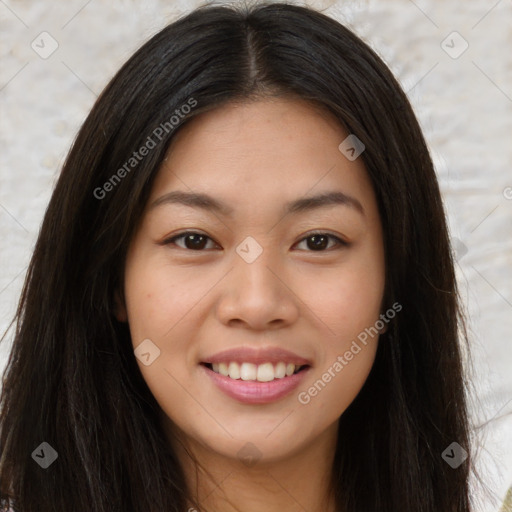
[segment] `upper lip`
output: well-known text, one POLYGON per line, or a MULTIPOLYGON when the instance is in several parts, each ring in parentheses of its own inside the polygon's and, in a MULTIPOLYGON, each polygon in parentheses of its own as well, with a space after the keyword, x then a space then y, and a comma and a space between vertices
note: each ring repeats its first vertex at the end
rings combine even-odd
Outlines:
POLYGON ((288 350, 277 347, 258 348, 242 347, 236 347, 218 352, 207 358, 202 361, 204 363, 216 363, 235 362, 242 363, 246 362, 258 365, 269 362, 275 364, 280 362, 291 363, 298 365, 311 365, 310 361, 288 350))

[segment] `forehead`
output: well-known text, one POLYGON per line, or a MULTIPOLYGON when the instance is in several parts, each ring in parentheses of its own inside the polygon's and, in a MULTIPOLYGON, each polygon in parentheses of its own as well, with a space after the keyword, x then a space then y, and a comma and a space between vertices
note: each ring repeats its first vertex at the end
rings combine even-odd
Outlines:
POLYGON ((311 193, 341 188, 346 194, 361 197, 361 202, 371 200, 373 191, 361 157, 351 162, 337 148, 348 135, 332 114, 304 100, 273 98, 247 103, 231 103, 199 115, 184 126, 175 136, 169 148, 167 156, 156 178, 150 202, 161 195, 175 189, 209 193, 233 206, 266 201, 281 202, 311 193))
POLYGON ((175 162, 186 160, 198 164, 211 157, 228 161, 232 159, 257 162, 266 168, 277 168, 276 163, 288 159, 295 160, 306 157, 305 164, 312 160, 318 161, 321 152, 313 151, 317 148, 325 150, 329 145, 337 149, 339 137, 346 134, 333 115, 316 105, 302 100, 279 98, 271 98, 245 103, 231 103, 201 114, 194 118, 177 133, 170 146, 168 156, 175 162), (201 152, 190 151, 192 147, 197 150, 199 145, 201 152))

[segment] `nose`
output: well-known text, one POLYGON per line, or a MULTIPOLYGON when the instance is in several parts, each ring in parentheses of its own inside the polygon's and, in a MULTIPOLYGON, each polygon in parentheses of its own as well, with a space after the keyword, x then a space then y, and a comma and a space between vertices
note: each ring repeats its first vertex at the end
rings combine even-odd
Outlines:
POLYGON ((283 269, 267 258, 268 251, 264 251, 253 263, 248 263, 237 255, 233 258, 234 267, 222 282, 220 290, 221 295, 217 303, 216 314, 219 321, 228 326, 242 326, 251 330, 264 331, 280 328, 293 324, 298 319, 300 300, 294 292, 290 278, 284 275, 283 269))

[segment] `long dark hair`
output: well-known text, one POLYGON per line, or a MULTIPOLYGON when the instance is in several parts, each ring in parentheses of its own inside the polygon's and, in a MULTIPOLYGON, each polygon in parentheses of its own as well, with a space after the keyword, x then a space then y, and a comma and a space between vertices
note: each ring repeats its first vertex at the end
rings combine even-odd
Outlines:
POLYGON ((115 291, 122 289, 124 256, 173 135, 193 117, 232 101, 249 101, 270 95, 303 98, 328 109, 348 132, 356 135, 367 147, 362 156, 375 190, 384 231, 386 266, 385 306, 398 301, 403 308, 381 337, 374 366, 363 388, 341 418, 332 481, 338 507, 345 512, 469 512, 468 484, 471 456, 454 470, 441 455, 455 441, 470 454, 464 373, 459 342, 466 339, 461 318, 445 215, 433 165, 419 126, 405 94, 382 60, 361 40, 335 20, 308 8, 283 4, 262 4, 249 7, 203 6, 171 24, 143 45, 125 64, 102 92, 74 141, 45 214, 18 307, 13 345, 4 377, 1 399, 0 465, 1 499, 12 498, 18 511, 184 511, 194 497, 187 487, 182 469, 161 430, 158 405, 144 381, 134 358, 128 327, 113 317, 115 291), (33 451, 44 441, 58 452, 58 460, 44 471, 33 459, 33 451), (143 159, 130 160, 141 147, 149 144, 148 136, 156 143, 143 159))

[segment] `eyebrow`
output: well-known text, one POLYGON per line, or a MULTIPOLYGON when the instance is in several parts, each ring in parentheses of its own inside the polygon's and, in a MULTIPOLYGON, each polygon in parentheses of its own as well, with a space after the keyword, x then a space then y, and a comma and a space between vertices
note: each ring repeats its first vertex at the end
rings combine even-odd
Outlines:
MULTIPOLYGON (((286 214, 300 213, 328 206, 342 205, 350 207, 364 216, 364 210, 360 202, 355 198, 340 191, 330 191, 311 196, 302 198, 289 202, 285 204, 285 210, 286 214)), ((172 191, 156 199, 149 207, 150 210, 164 204, 180 204, 188 206, 216 212, 224 216, 232 216, 234 212, 233 208, 207 194, 195 192, 176 191, 172 191)))

